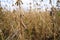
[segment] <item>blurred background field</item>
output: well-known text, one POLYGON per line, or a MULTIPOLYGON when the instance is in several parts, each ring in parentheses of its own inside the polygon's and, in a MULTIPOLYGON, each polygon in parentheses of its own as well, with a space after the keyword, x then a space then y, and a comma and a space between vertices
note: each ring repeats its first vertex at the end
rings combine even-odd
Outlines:
MULTIPOLYGON (((60 40, 60 10, 57 9, 52 7, 53 11, 47 11, 46 9, 46 11, 42 11, 42 12, 36 9, 32 10, 30 5, 30 10, 29 11, 25 11, 21 8, 17 10, 13 10, 12 12, 8 10, 4 9, 0 6, 0 40, 60 40), (50 12, 51 12, 53 13, 51 14, 50 12)), ((0 3, 0 5, 1 5, 1 4, 0 3)))
MULTIPOLYGON (((0 40, 6 40, 4 39, 9 40, 60 40, 60 12, 56 12, 55 18, 54 22, 53 21, 52 23, 52 18, 49 13, 50 12, 41 12, 33 11, 25 12, 22 10, 21 12, 17 11, 19 12, 15 11, 16 12, 4 11, 5 12, 0 11, 1 12, 0 15, 0 40), (54 24, 54 25, 53 27, 53 22, 54 24), (19 14, 22 13, 21 15, 19 14), (16 34, 15 35, 15 33, 16 33, 16 34)), ((1 8, 0 10, 2 10, 1 8)))

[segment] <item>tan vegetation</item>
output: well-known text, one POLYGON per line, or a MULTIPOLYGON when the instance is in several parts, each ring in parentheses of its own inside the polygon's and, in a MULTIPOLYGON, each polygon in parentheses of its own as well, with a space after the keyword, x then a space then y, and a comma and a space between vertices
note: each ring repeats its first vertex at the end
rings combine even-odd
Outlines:
MULTIPOLYGON (((1 6, 0 9, 0 40, 60 40, 60 11, 58 11, 54 9, 53 10, 54 15, 53 13, 51 17, 50 12, 46 11, 47 12, 41 12, 37 10, 32 10, 31 7, 31 2, 30 4, 30 10, 27 12, 26 12, 22 9, 15 11, 15 10, 12 12, 6 10, 5 12, 4 10, 1 6)), ((17 6, 20 6, 20 2, 23 3, 19 0, 16 1, 17 6)), ((51 2, 51 0, 50 0, 50 4, 51 2)), ((44 0, 40 0, 42 1, 44 0)))
POLYGON ((0 40, 59 40, 60 38, 60 21, 59 23, 60 17, 60 12, 56 12, 57 14, 55 16, 54 22, 52 20, 54 18, 50 16, 49 12, 40 12, 34 11, 24 12, 23 10, 19 11, 15 11, 11 12, 9 11, 2 11, 2 9, 0 9, 0 40), (53 22, 54 24, 54 25, 53 27, 53 22), (21 15, 20 16, 20 14, 21 14, 21 15))

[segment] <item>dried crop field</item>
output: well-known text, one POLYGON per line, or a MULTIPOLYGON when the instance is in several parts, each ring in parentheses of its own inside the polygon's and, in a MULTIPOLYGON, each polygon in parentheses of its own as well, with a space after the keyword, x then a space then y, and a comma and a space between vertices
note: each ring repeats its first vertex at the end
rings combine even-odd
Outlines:
POLYGON ((32 11, 26 12, 22 10, 20 11, 12 11, 14 12, 6 11, 2 11, 2 9, 0 9, 0 40, 60 40, 60 12, 56 12, 56 15, 52 16, 51 17, 49 12, 44 12, 32 11))

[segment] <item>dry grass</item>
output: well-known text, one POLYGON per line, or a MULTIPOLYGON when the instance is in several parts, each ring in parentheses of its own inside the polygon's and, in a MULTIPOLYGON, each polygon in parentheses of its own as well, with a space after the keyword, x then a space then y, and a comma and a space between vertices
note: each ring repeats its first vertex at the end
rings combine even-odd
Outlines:
POLYGON ((22 10, 21 11, 7 12, 9 11, 5 12, 1 12, 0 10, 0 40, 60 40, 60 24, 59 26, 60 22, 59 24, 60 16, 56 16, 57 21, 56 19, 55 22, 53 22, 52 23, 52 18, 49 14, 49 12, 39 12, 35 11, 25 12, 22 10), (54 28, 53 26, 53 23, 54 23, 54 28), (20 16, 20 14, 21 14, 21 15, 20 16))

